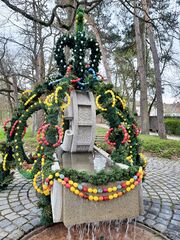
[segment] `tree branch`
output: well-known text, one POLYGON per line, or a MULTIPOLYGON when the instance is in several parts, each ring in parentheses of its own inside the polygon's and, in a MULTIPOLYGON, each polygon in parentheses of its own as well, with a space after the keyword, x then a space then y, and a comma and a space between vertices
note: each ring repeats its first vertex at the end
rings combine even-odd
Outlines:
MULTIPOLYGON (((46 27, 50 26, 53 22, 56 15, 56 11, 58 8, 62 8, 62 9, 66 8, 70 7, 68 8, 73 8, 74 10, 74 6, 70 4, 66 4, 64 5, 58 4, 54 7, 52 11, 51 18, 47 22, 37 18, 36 17, 29 14, 25 11, 21 9, 13 4, 12 4, 7 0, 0 0, 4 3, 10 8, 16 12, 20 13, 20 14, 28 19, 38 23, 46 27)), ((63 24, 63 27, 68 30, 69 28, 69 26, 63 24)))

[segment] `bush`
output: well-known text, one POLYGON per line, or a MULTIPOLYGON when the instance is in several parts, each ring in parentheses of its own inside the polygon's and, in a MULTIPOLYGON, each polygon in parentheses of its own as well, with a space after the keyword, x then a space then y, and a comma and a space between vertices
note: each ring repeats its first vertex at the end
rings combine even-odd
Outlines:
POLYGON ((178 119, 167 118, 166 120, 165 118, 165 124, 166 132, 169 134, 180 135, 180 119, 176 118, 178 119))

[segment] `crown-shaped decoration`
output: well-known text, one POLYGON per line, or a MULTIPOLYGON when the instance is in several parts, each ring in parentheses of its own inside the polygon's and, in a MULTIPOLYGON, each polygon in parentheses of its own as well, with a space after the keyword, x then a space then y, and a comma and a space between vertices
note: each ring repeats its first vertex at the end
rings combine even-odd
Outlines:
POLYGON ((98 72, 98 68, 101 56, 99 45, 95 39, 93 38, 86 38, 84 28, 84 12, 82 9, 78 9, 76 17, 76 32, 75 36, 68 35, 64 35, 59 38, 56 45, 55 52, 55 59, 57 62, 61 76, 64 76, 66 73, 68 65, 72 65, 72 70, 71 68, 72 73, 83 80, 85 72, 88 66, 88 68, 93 69, 93 71, 98 72), (71 62, 67 63, 65 58, 64 49, 66 47, 68 47, 73 50, 73 59, 71 62), (89 62, 85 64, 85 57, 87 48, 91 50, 89 62))

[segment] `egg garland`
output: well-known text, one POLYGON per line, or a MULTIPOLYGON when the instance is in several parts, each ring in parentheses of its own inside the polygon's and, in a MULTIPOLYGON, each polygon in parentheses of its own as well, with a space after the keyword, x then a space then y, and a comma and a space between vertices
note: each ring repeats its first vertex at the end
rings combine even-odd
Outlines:
POLYGON ((92 37, 86 38, 82 23, 82 11, 78 12, 79 16, 76 17, 76 22, 81 25, 76 27, 76 36, 65 35, 59 38, 55 50, 55 56, 60 74, 56 78, 52 78, 43 84, 38 86, 32 91, 25 91, 22 95, 20 105, 9 124, 5 125, 7 137, 8 147, 4 153, 8 155, 4 162, 4 170, 3 174, 8 172, 9 166, 10 159, 15 159, 16 166, 21 174, 27 178, 33 178, 33 185, 35 189, 41 196, 44 202, 40 205, 43 208, 42 215, 48 211, 50 206, 50 194, 55 181, 56 181, 73 194, 85 200, 98 202, 116 199, 131 191, 142 182, 145 172, 146 160, 140 152, 139 143, 137 138, 138 132, 138 128, 135 121, 130 115, 126 106, 126 101, 113 88, 113 84, 105 84, 103 76, 97 72, 100 59, 100 52, 98 43, 92 37), (113 143, 111 158, 114 163, 124 163, 128 165, 129 169, 121 169, 114 164, 111 170, 106 172, 104 171, 90 175, 86 172, 78 171, 74 169, 63 169, 53 172, 51 169, 54 159, 53 155, 57 146, 61 145, 64 128, 64 111, 69 105, 71 101, 70 92, 75 90, 85 91, 87 90, 92 91, 96 98, 97 114, 101 114, 108 123, 110 128, 108 137, 109 143, 113 143), (45 121, 38 131, 37 137, 38 143, 35 155, 31 158, 27 157, 24 151, 22 137, 27 126, 26 122, 33 113, 43 108, 45 115, 45 121), (73 61, 66 62, 64 54, 64 46, 69 47, 73 52, 73 61), (91 49, 89 63, 85 63, 85 58, 86 49, 91 49))

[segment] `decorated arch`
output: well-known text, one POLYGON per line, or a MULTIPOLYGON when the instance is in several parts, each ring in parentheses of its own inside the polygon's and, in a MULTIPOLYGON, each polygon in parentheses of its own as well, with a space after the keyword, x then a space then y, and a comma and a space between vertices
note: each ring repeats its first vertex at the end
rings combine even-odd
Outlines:
POLYGON ((46 218, 50 212, 50 208, 46 205, 50 200, 49 196, 55 180, 56 180, 71 192, 84 199, 91 201, 104 201, 116 199, 133 190, 142 180, 146 161, 141 153, 138 138, 139 130, 134 119, 129 113, 125 100, 121 97, 118 91, 115 91, 112 84, 106 84, 100 74, 98 74, 98 67, 100 59, 100 51, 99 46, 95 39, 86 37, 83 27, 83 11, 79 10, 76 20, 77 24, 76 32, 76 36, 64 35, 58 39, 55 51, 55 57, 59 70, 59 74, 58 78, 51 79, 43 84, 38 86, 32 91, 26 91, 22 94, 20 103, 18 108, 12 119, 4 124, 4 128, 7 138, 7 142, 2 149, 3 153, 3 160, 1 168, 1 175, 5 179, 10 175, 11 169, 17 168, 21 174, 28 178, 33 179, 33 183, 35 190, 43 196, 40 206, 45 208, 43 213, 46 218), (97 114, 101 114, 108 123, 110 128, 105 137, 105 141, 111 146, 112 150, 111 158, 114 164, 111 170, 107 172, 103 171, 94 174, 90 174, 73 169, 67 169, 63 168, 57 171, 52 171, 51 167, 54 161, 54 157, 55 149, 62 144, 64 132, 64 111, 69 105, 71 100, 70 96, 71 92, 76 90, 81 91, 92 91, 96 98, 97 114), (37 146, 36 153, 30 158, 26 155, 23 145, 23 137, 26 131, 27 121, 32 114, 43 108, 45 115, 45 121, 39 129, 37 135, 37 146), (69 63, 65 60, 64 47, 66 46, 73 50, 73 59, 69 63), (89 62, 85 63, 85 58, 86 48, 91 50, 89 62), (118 167, 118 163, 129 165, 128 169, 118 167), (103 187, 112 182, 112 187, 103 187))

